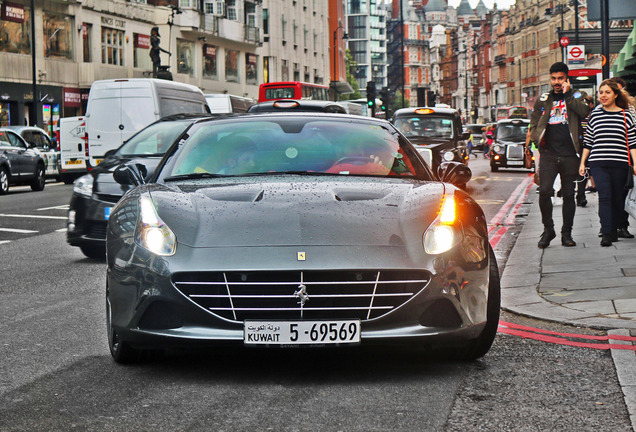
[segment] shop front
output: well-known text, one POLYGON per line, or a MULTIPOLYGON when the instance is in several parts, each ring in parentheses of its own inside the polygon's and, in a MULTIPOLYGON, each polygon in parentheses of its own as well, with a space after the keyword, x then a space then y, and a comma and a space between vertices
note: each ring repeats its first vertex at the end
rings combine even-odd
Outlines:
POLYGON ((56 122, 59 117, 63 104, 63 88, 58 86, 40 85, 37 86, 39 113, 36 120, 33 108, 33 88, 31 84, 25 84, 9 82, 0 82, 0 126, 19 125, 36 125, 42 127, 50 132, 53 130, 53 122, 56 122))

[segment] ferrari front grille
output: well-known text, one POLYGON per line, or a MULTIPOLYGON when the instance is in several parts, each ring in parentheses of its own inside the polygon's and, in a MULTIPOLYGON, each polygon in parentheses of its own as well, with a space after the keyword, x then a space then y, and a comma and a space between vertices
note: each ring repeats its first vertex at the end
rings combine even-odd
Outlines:
POLYGON ((179 273, 173 276, 173 285, 181 293, 203 309, 228 320, 240 322, 249 319, 275 319, 279 320, 306 319, 354 319, 367 320, 377 318, 389 313, 406 302, 424 288, 430 280, 430 274, 424 271, 386 270, 380 271, 356 270, 335 271, 250 271, 179 273))

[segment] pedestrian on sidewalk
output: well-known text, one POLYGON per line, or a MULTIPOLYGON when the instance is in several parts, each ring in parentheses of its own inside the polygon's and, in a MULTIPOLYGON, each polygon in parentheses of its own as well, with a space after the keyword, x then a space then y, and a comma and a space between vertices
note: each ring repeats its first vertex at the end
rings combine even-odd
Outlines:
POLYGON ((599 209, 599 215, 601 223, 601 246, 611 246, 613 242, 618 240, 618 229, 621 225, 624 211, 624 198, 623 193, 628 177, 632 171, 636 174, 636 167, 629 167, 630 161, 636 160, 636 127, 633 116, 629 111, 629 95, 619 88, 618 84, 611 78, 602 82, 599 88, 599 97, 601 104, 592 111, 584 139, 584 147, 578 172, 582 175, 585 171, 585 162, 589 159, 590 172, 594 178, 598 195, 599 209))
POLYGON ((536 100, 531 116, 529 129, 532 141, 538 144, 540 156, 539 173, 539 202, 544 230, 538 243, 538 248, 546 248, 556 236, 552 214, 553 210, 552 198, 554 181, 557 175, 561 177, 563 205, 562 209, 563 223, 561 230, 561 242, 564 247, 577 246, 571 235, 576 207, 575 200, 575 181, 579 175, 578 170, 582 146, 581 139, 581 122, 592 110, 583 99, 585 95, 572 89, 568 76, 569 70, 568 66, 560 61, 550 67, 550 83, 553 89, 536 100))
MULTIPOLYGON (((620 77, 613 77, 612 79, 617 83, 619 88, 628 96, 628 108, 633 118, 636 122, 636 100, 625 90, 626 82, 620 77)), ((623 212, 621 218, 617 231, 618 238, 634 238, 634 235, 628 231, 629 223, 629 215, 623 208, 623 212)), ((629 192, 629 188, 623 188, 623 201, 624 203, 629 192)), ((634 165, 634 161, 632 159, 631 164, 634 165)))

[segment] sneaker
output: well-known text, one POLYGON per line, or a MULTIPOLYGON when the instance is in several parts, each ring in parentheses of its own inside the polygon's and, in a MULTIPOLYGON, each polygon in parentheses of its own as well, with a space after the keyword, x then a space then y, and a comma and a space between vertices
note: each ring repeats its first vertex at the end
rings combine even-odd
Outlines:
POLYGON ((630 238, 628 239, 634 238, 634 235, 629 232, 627 228, 621 228, 617 229, 617 237, 622 238, 630 238))
POLYGON ((612 245, 612 241, 610 235, 606 234, 603 234, 602 237, 600 244, 603 247, 607 247, 612 245))
POLYGON ((548 247, 551 241, 555 238, 556 238, 556 234, 553 228, 546 228, 542 234, 540 239, 538 243, 538 247, 543 249, 544 248, 548 247))
POLYGON ((568 247, 572 247, 576 246, 576 242, 572 239, 571 233, 562 233, 561 239, 562 245, 568 247))

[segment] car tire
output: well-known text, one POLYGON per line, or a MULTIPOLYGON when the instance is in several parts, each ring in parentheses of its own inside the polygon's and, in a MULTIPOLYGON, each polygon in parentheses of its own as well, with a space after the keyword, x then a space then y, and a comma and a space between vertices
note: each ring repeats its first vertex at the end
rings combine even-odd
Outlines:
POLYGON ((494 252, 489 244, 488 248, 489 252, 489 279, 487 307, 487 319, 486 324, 482 332, 477 339, 470 342, 459 356, 461 360, 470 361, 477 359, 485 355, 490 349, 494 341, 497 331, 499 322, 501 297, 499 272, 494 252))
POLYGON ((108 287, 106 293, 106 311, 108 344, 111 355, 116 362, 122 364, 138 363, 142 358, 143 351, 133 348, 127 342, 123 341, 115 330, 112 325, 112 312, 110 304, 108 287))
POLYGON ((34 191, 41 191, 44 189, 46 181, 45 174, 45 169, 43 165, 42 164, 38 164, 37 169, 36 167, 35 177, 31 184, 31 189, 34 191))
POLYGON ((73 183, 75 179, 74 175, 62 174, 61 178, 65 185, 66 184, 73 184, 73 183))
POLYGON ((85 256, 92 259, 105 259, 105 247, 101 246, 80 245, 80 249, 85 256))
POLYGON ((9 176, 7 168, 3 167, 0 167, 0 195, 3 195, 8 193, 9 187, 9 176))
POLYGON ((498 172, 499 168, 494 164, 492 163, 491 162, 490 167, 491 172, 498 172))

